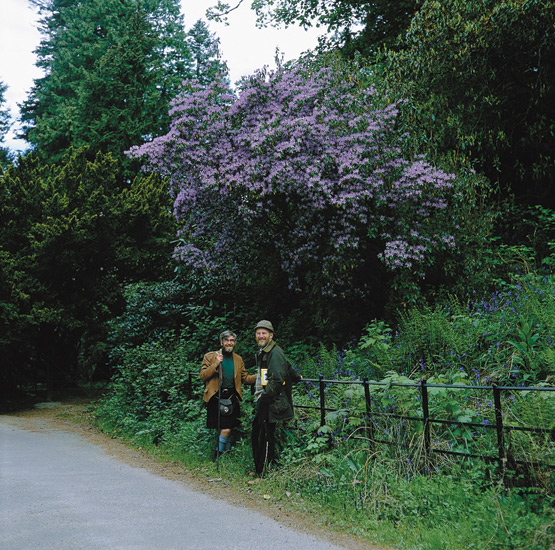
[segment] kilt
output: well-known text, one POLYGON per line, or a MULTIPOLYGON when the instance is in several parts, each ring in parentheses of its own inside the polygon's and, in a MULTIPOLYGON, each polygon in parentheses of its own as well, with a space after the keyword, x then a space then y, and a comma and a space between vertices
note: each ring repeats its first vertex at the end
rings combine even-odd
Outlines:
MULTIPOLYGON (((239 426, 240 410, 239 400, 234 390, 223 389, 221 390, 222 398, 232 398, 234 403, 233 412, 232 414, 228 416, 220 415, 220 423, 219 425, 220 429, 230 429, 239 426)), ((212 429, 218 429, 218 396, 216 393, 210 400, 207 405, 207 428, 212 429)))

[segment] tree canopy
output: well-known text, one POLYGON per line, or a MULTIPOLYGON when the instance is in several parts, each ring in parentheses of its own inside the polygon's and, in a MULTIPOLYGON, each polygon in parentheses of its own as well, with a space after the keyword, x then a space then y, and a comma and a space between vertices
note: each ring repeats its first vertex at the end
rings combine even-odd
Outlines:
POLYGON ((555 1, 538 2, 533 0, 431 1, 422 4, 403 40, 403 47, 398 53, 391 53, 384 73, 388 84, 400 97, 408 100, 405 104, 412 125, 422 129, 422 147, 435 156, 448 154, 470 164, 500 186, 505 195, 513 192, 520 201, 533 204, 539 202, 549 206, 555 205, 554 181, 555 121, 555 1))
MULTIPOLYGON (((353 339, 369 319, 395 314, 405 305, 435 300, 445 294, 488 288, 492 278, 502 277, 516 255, 552 266, 550 233, 554 215, 548 208, 554 178, 554 0, 542 3, 529 0, 374 3, 353 1, 253 0, 262 22, 328 26, 343 55, 316 54, 273 71, 261 70, 241 81, 238 93, 231 88, 215 37, 201 20, 185 32, 178 0, 31 0, 41 8, 43 39, 38 49, 40 67, 45 70, 22 109, 26 137, 35 150, 0 173, 0 350, 7 366, 0 366, 1 383, 14 383, 15 372, 55 367, 77 377, 101 364, 106 350, 106 325, 118 315, 127 284, 138 282, 151 309, 177 303, 175 324, 185 315, 189 324, 174 328, 194 339, 193 350, 202 347, 201 324, 211 334, 230 320, 243 327, 253 315, 279 320, 280 328, 300 339, 328 335, 334 343, 353 339), (490 180, 509 197, 512 191, 529 203, 542 200, 536 216, 515 225, 511 207, 496 212, 490 193, 490 180), (179 276, 166 287, 157 283, 175 275, 167 269, 173 252, 179 276), (491 227, 501 218, 496 227, 505 248, 498 248, 491 227), (357 49, 364 55, 346 61, 357 49), (142 162, 146 173, 135 177, 142 162)), ((0 138, 5 130, 4 86, 0 84, 0 138)), ((155 329, 143 319, 133 319, 148 332, 155 329)))
POLYGON ((124 283, 136 280, 156 280, 167 275, 171 248, 165 236, 176 229, 169 211, 166 185, 155 175, 138 177, 127 189, 120 190, 117 163, 111 156, 98 154, 94 160, 88 160, 85 149, 67 154, 62 163, 45 165, 34 155, 27 155, 6 170, 0 180, 0 310, 2 367, 0 373, 2 384, 10 387, 30 369, 41 373, 57 371, 58 376, 86 379, 105 359, 106 322, 120 311, 124 283))
MULTIPOLYGON (((45 74, 35 82, 29 98, 22 107, 25 136, 34 149, 0 174, 0 294, 1 328, 0 351, 4 359, 0 371, 0 386, 12 388, 19 382, 42 380, 53 372, 70 379, 86 378, 106 360, 106 334, 108 321, 118 314, 127 283, 158 281, 172 274, 171 251, 177 228, 166 183, 157 174, 145 175, 122 153, 132 145, 168 131, 170 101, 177 93, 185 77, 207 82, 216 74, 225 79, 226 68, 220 57, 217 40, 201 21, 186 33, 179 0, 32 0, 40 8, 43 39, 37 50, 38 64, 45 74)), ((4 86, 0 90, 0 110, 3 103, 4 86)))
MULTIPOLYGON (((259 25, 285 25, 298 24, 304 28, 324 26, 330 35, 326 40, 335 46, 339 46, 344 53, 351 57, 357 51, 365 55, 375 53, 385 46, 394 48, 398 36, 409 26, 411 18, 419 4, 418 0, 400 0, 396 2, 389 2, 385 0, 366 1, 362 0, 339 0, 331 2, 327 0, 252 0, 251 8, 257 13, 259 25)), ((220 20, 244 2, 241 0, 233 6, 220 0, 209 12, 210 17, 220 20)))
POLYGON ((22 107, 25 137, 42 157, 57 162, 69 147, 88 146, 91 153, 109 152, 124 161, 123 152, 132 145, 167 132, 169 102, 177 93, 182 80, 196 75, 199 65, 192 52, 191 44, 197 49, 205 47, 202 71, 214 72, 214 65, 223 68, 214 37, 208 33, 200 35, 200 27, 188 37, 184 29, 179 0, 91 0, 86 3, 68 0, 34 0, 41 7, 43 40, 37 50, 38 66, 44 69, 45 75, 35 81, 29 97, 22 107))

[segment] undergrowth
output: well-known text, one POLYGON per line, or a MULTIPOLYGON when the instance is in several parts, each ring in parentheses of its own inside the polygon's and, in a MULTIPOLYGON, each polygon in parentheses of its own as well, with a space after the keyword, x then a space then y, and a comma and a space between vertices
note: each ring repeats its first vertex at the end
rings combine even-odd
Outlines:
MULTIPOLYGON (((486 298, 463 304, 454 299, 434 308, 407 311, 395 331, 379 320, 370 322, 360 340, 343 350, 295 345, 288 354, 306 379, 295 388, 296 422, 278 432, 279 461, 267 470, 263 483, 249 484, 249 491, 282 507, 295 510, 332 529, 348 532, 367 541, 410 549, 552 549, 555 545, 555 483, 552 471, 533 464, 540 462, 555 463, 555 446, 551 432, 555 427, 555 391, 530 392, 527 386, 553 386, 555 358, 555 285, 552 278, 525 276, 506 284, 486 298), (546 429, 545 433, 508 431, 505 439, 506 470, 485 460, 427 453, 422 422, 402 420, 399 415, 419 418, 421 407, 416 383, 425 378, 430 385, 430 413, 445 422, 431 429, 431 450, 460 451, 487 458, 498 452, 495 429, 491 429, 495 414, 489 391, 474 386, 498 383, 517 388, 503 392, 504 425, 546 429), (328 410, 322 425, 319 415, 319 376, 343 383, 325 385, 325 399, 328 410), (371 414, 369 418, 364 387, 354 382, 365 379, 382 383, 369 388, 371 414), (442 386, 452 384, 470 388, 464 391, 442 386)), ((212 460, 216 434, 206 428, 198 373, 200 361, 193 361, 183 349, 184 341, 174 337, 118 348, 121 353, 109 394, 96 405, 95 418, 101 428, 208 475, 221 476, 240 489, 254 470, 250 446, 250 423, 253 416, 252 396, 245 391, 241 429, 235 430, 233 450, 216 464, 212 460)))

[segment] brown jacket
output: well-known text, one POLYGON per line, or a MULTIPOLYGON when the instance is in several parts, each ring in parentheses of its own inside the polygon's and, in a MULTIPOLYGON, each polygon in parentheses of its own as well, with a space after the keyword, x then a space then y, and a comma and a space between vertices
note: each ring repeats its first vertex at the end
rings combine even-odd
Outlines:
MULTIPOLYGON (((218 369, 219 363, 216 358, 217 352, 208 352, 204 357, 199 375, 201 379, 205 384, 203 399, 206 403, 218 392, 218 373, 221 373, 222 369, 218 369)), ((246 370, 244 363, 241 357, 233 352, 234 374, 235 390, 241 401, 242 397, 242 390, 241 383, 252 385, 256 382, 256 375, 249 375, 246 370)))

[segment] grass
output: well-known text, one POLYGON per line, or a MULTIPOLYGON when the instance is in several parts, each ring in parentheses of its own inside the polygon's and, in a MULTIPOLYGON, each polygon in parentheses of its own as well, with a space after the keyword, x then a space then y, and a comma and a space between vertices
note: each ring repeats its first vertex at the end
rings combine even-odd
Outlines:
POLYGON ((451 550, 486 549, 552 549, 555 543, 554 500, 549 487, 509 488, 498 482, 492 470, 484 465, 443 460, 431 473, 421 472, 407 461, 401 466, 399 456, 389 456, 370 451, 364 440, 358 439, 341 440, 328 450, 307 455, 305 437, 294 431, 279 435, 281 441, 287 441, 280 452, 280 462, 270 467, 262 483, 251 483, 253 467, 248 431, 248 409, 243 422, 243 429, 231 453, 222 456, 218 468, 211 458, 215 435, 204 428, 204 417, 185 423, 179 430, 154 444, 150 432, 142 430, 132 433, 110 424, 97 410, 97 424, 110 433, 117 433, 162 460, 178 463, 201 478, 220 478, 239 495, 248 495, 268 504, 301 516, 314 525, 354 536, 364 542, 402 549, 451 550))

